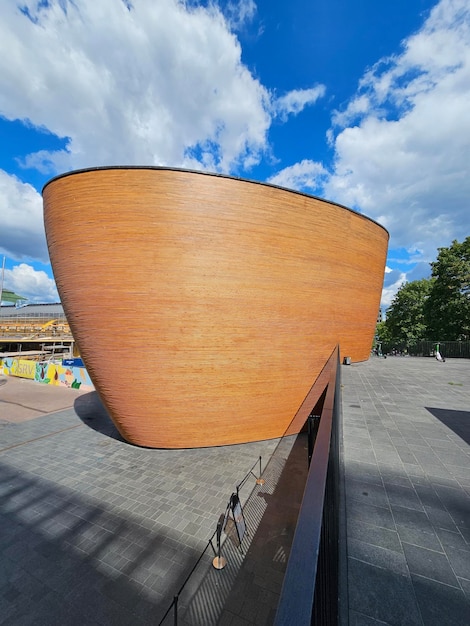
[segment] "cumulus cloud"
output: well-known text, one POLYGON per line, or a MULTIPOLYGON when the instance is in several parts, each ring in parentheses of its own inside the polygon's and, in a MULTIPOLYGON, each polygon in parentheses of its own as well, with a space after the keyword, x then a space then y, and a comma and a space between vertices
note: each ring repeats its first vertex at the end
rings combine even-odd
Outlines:
POLYGON ((31 185, 22 182, 16 177, 0 170, 0 254, 16 260, 34 259, 46 263, 48 259, 48 254, 43 221, 42 200, 41 196, 31 185))
POLYGON ((289 167, 285 168, 270 178, 268 182, 273 184, 292 189, 314 191, 320 187, 328 173, 321 163, 316 162, 309 160, 304 160, 289 167))
POLYGON ((468 199, 470 195, 470 6, 466 0, 442 0, 432 11, 421 29, 405 41, 400 55, 381 60, 363 76, 357 93, 342 111, 334 113, 332 136, 336 156, 334 170, 324 186, 324 193, 330 198, 362 211, 387 227, 391 234, 390 246, 420 251, 416 258, 429 261, 436 257, 437 247, 448 245, 455 238, 461 240, 469 234, 468 199))
POLYGON ((317 86, 307 89, 299 89, 293 90, 278 98, 274 103, 274 109, 278 116, 284 121, 286 121, 289 115, 298 115, 305 107, 316 103, 317 100, 325 95, 326 89, 325 85, 315 85, 317 86))
POLYGON ((309 190, 362 212, 384 225, 390 232, 390 248, 407 250, 409 268, 386 275, 382 305, 387 306, 403 281, 425 277, 427 264, 436 258, 438 247, 449 246, 453 239, 462 240, 469 234, 470 162, 470 6, 467 0, 441 0, 430 13, 422 28, 404 41, 400 54, 381 59, 364 74, 354 95, 341 110, 334 111, 327 139, 334 152, 334 162, 328 173, 321 164, 305 161, 286 168, 271 180, 298 190, 309 190), (297 171, 303 172, 306 165, 312 168, 313 176, 296 175, 297 171))
MULTIPOLYGON (((170 0, 135 0, 131 3, 114 0, 51 0, 45 4, 30 0, 22 3, 9 2, 3 9, 0 30, 1 47, 9 53, 0 55, 0 114, 9 119, 28 120, 67 140, 66 149, 53 152, 43 151, 27 156, 23 165, 52 173, 88 166, 118 164, 135 164, 201 167, 226 172, 256 164, 266 147, 270 119, 271 95, 242 63, 240 45, 223 15, 212 2, 206 7, 170 0)), ((253 9, 252 2, 240 2, 247 16, 253 9)))
POLYGON ((403 284, 407 282, 407 277, 406 273, 398 270, 392 270, 388 268, 385 273, 383 291, 382 289, 381 306, 384 310, 389 307, 398 290, 403 284))
POLYGON ((31 303, 59 302, 59 298, 54 280, 49 278, 45 271, 35 269, 31 266, 25 263, 21 263, 10 270, 6 268, 4 279, 4 287, 27 299, 31 303))

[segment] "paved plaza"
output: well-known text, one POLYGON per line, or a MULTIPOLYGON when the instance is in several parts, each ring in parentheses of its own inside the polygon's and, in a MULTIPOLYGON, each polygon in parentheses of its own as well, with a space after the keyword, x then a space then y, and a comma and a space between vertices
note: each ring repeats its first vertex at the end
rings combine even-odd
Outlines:
MULTIPOLYGON (((275 611, 289 546, 289 533, 293 534, 306 475, 306 443, 295 437, 241 445, 191 450, 154 450, 137 447, 124 442, 109 419, 96 393, 53 387, 11 377, 0 377, 0 624, 23 625, 114 625, 158 624, 197 561, 204 555, 179 598, 179 624, 208 625, 231 619, 234 614, 247 609, 255 623, 268 623, 275 611), (249 534, 243 540, 243 553, 236 544, 234 532, 224 535, 223 555, 228 565, 220 571, 211 566, 215 554, 209 542, 236 486, 248 476, 240 491, 249 534), (262 556, 248 572, 244 558, 261 523, 265 545, 262 556), (259 576, 257 597, 243 591, 245 584, 239 577, 243 568, 249 577, 259 576), (248 608, 232 602, 240 593, 251 602, 248 608), (260 456, 265 485, 256 486, 260 456), (298 470, 300 456, 290 453, 301 445, 302 461, 298 470), (277 510, 270 519, 264 515, 268 507, 277 510), (276 497, 284 501, 276 506, 276 497)), ((163 624, 174 624, 171 610, 163 624)), ((189 410, 187 427, 191 429, 191 415, 189 410)))
POLYGON ((343 428, 347 529, 349 621, 351 626, 368 626, 386 624, 397 626, 466 626, 470 621, 470 361, 449 359, 443 364, 431 358, 375 357, 366 363, 342 367, 343 401, 343 428))
MULTIPOLYGON (((124 443, 110 421, 95 392, 56 388, 20 379, 0 377, 0 625, 158 625, 195 564, 199 562, 179 598, 179 624, 236 626, 272 624, 306 477, 306 442, 303 436, 225 447, 185 450, 150 450, 124 443), (239 551, 233 533, 223 536, 226 567, 218 571, 212 566, 213 550, 208 543, 235 487, 248 475, 240 491, 248 532, 239 551), (265 485, 256 485, 260 456, 265 485)), ((467 625, 470 621, 470 361, 454 359, 441 364, 430 358, 373 358, 366 363, 342 366, 343 452, 346 516, 342 521, 348 550, 341 577, 342 622, 354 625, 467 625)), ((163 625, 173 624, 173 611, 169 612, 163 625)), ((191 429, 191 409, 186 418, 191 429)))

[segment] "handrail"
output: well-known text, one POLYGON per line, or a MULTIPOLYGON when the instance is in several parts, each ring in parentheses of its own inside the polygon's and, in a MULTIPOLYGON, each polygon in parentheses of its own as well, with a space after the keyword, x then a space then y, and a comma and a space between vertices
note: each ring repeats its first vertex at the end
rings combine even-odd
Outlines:
POLYGON ((204 549, 190 571, 187 575, 184 581, 175 595, 174 594, 173 600, 164 615, 160 621, 158 626, 162 626, 162 625, 166 618, 170 613, 172 608, 174 610, 174 622, 175 626, 178 624, 178 604, 179 598, 185 586, 189 580, 204 556, 208 549, 210 545, 215 553, 214 547, 212 541, 217 532, 216 529, 208 541, 204 549))
POLYGON ((325 493, 334 415, 336 383, 339 359, 339 348, 337 347, 332 354, 325 367, 329 372, 325 398, 322 410, 303 497, 277 610, 274 626, 310 626, 312 619, 320 544, 325 493))
MULTIPOLYGON (((162 626, 173 608, 173 622, 175 626, 178 624, 178 607, 179 597, 183 591, 187 583, 196 569, 210 546, 212 547, 215 555, 220 557, 220 541, 219 526, 213 533, 196 562, 186 577, 180 588, 174 596, 172 601, 159 623, 158 626, 162 626), (217 534, 218 552, 214 549, 213 540, 217 534)), ((240 490, 245 484, 250 476, 255 478, 257 484, 264 484, 264 480, 262 477, 262 458, 260 455, 258 459, 253 465, 245 476, 236 486, 236 496, 238 499, 240 490), (253 471, 259 463, 259 476, 256 476, 253 471)), ((226 515, 232 499, 235 494, 232 493, 226 508, 226 515)))

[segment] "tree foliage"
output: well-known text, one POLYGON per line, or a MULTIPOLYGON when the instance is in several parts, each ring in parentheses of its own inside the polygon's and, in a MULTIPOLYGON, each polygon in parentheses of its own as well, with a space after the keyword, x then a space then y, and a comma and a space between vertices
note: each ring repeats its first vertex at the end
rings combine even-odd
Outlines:
POLYGON ((452 341, 470 339, 470 236, 461 243, 455 241, 448 247, 439 248, 437 260, 431 263, 431 277, 406 283, 401 286, 387 311, 386 321, 377 326, 377 334, 384 350, 411 348, 421 340, 444 341, 452 341))
POLYGON ((378 322, 376 326, 376 334, 374 343, 373 348, 377 350, 381 350, 383 352, 388 352, 392 347, 394 343, 391 336, 385 320, 384 321, 378 322))
POLYGON ((403 284, 399 289, 387 311, 387 315, 385 324, 388 335, 383 336, 389 348, 394 347, 398 349, 408 348, 415 345, 419 341, 425 339, 427 334, 427 325, 425 315, 425 304, 431 292, 434 282, 433 278, 428 279, 425 278, 403 284))
POLYGON ((432 339, 451 341, 461 339, 468 339, 470 335, 470 236, 461 243, 454 240, 449 248, 439 248, 437 260, 431 264, 434 283, 425 307, 425 314, 429 333, 432 339))

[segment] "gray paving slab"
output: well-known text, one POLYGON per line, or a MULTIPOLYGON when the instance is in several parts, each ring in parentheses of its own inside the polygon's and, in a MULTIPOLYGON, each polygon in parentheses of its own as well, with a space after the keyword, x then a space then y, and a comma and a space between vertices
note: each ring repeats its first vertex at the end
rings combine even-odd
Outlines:
MULTIPOLYGON (((245 616, 258 624, 269 623, 276 606, 307 469, 307 449, 305 441, 296 437, 240 445, 186 450, 150 450, 124 443, 109 419, 95 392, 79 393, 63 389, 60 398, 53 396, 57 389, 10 377, 0 388, 0 624, 99 625, 158 624, 195 565, 200 561, 179 599, 179 623, 208 626, 222 620, 241 623, 245 616), (209 542, 233 492, 244 477, 249 477, 240 490, 248 531, 240 551, 233 533, 224 536, 223 553, 229 564, 220 572, 211 565, 214 553, 209 542), (265 484, 256 486, 260 457, 265 484), (295 448, 300 446, 303 467, 299 467, 295 448), (233 604, 237 594, 242 594, 242 602, 233 604), (263 548, 255 541, 261 537, 263 548), (40 393, 35 407, 35 393, 40 393)), ((174 624, 172 611, 164 624, 174 624)))
POLYGON ((385 359, 373 358, 365 363, 342 366, 343 438, 346 503, 349 613, 343 622, 353 624, 382 624, 419 626, 466 625, 470 623, 470 492, 467 487, 470 468, 470 360, 449 360, 442 364, 432 359, 396 357, 385 359))
MULTIPOLYGON (((43 387, 35 407, 36 382, 11 380, 0 387, 0 624, 157 625, 185 579, 201 558, 179 599, 179 624, 190 626, 217 624, 232 626, 272 624, 306 476, 306 443, 302 436, 238 446, 179 451, 142 449, 122 441, 94 392, 79 393, 63 389, 58 399, 43 387), (217 571, 212 565, 213 553, 208 541, 233 489, 261 455, 265 485, 256 485, 252 476, 241 491, 248 531, 240 551, 233 533, 222 536, 226 568, 217 571)), ((470 362, 448 360, 444 365, 432 360, 396 357, 342 367, 343 436, 349 597, 348 623, 358 625, 386 624, 435 625, 469 623, 470 571, 470 499, 469 452, 470 362)), ((171 612, 163 623, 173 624, 171 612)))

